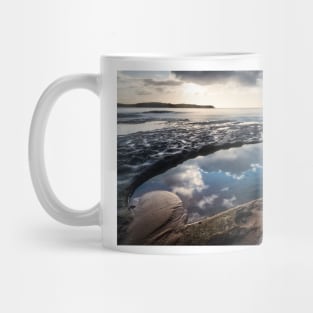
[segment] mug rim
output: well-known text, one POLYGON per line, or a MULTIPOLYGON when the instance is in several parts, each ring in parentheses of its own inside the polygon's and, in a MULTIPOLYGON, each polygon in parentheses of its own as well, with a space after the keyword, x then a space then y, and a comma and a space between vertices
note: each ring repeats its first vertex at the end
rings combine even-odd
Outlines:
POLYGON ((119 60, 130 59, 159 59, 163 60, 168 59, 187 59, 185 60, 194 59, 206 59, 219 58, 217 59, 224 58, 222 59, 228 58, 232 58, 255 57, 259 57, 261 54, 254 52, 245 52, 235 51, 233 52, 220 52, 186 53, 180 53, 176 54, 168 53, 161 54, 147 53, 116 53, 104 54, 100 57, 102 58, 115 59, 119 60))

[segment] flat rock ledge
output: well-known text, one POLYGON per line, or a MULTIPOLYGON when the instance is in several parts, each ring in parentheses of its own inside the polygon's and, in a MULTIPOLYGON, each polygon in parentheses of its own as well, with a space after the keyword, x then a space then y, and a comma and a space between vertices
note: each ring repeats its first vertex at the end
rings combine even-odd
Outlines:
POLYGON ((210 217, 208 217, 194 223, 187 224, 187 213, 180 199, 176 194, 165 191, 155 191, 144 194, 140 199, 138 203, 131 213, 128 213, 127 222, 122 229, 119 229, 119 244, 134 245, 256 245, 261 243, 262 239, 262 199, 254 200, 227 210, 210 217))
POLYGON ((213 216, 191 224, 187 224, 182 231, 182 235, 176 244, 181 245, 257 245, 261 243, 262 239, 262 199, 258 199, 232 208, 213 216))

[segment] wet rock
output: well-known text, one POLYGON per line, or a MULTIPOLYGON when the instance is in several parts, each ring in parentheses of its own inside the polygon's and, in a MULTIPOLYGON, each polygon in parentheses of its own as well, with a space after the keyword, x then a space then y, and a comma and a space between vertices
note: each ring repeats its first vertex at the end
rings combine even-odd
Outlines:
POLYGON ((262 142, 262 124, 257 122, 251 123, 225 120, 223 121, 211 121, 198 123, 186 121, 169 122, 169 127, 164 128, 151 131, 140 132, 118 136, 117 140, 118 156, 117 160, 118 170, 118 210, 125 209, 128 204, 128 199, 136 188, 142 183, 156 175, 160 174, 188 159, 193 158, 199 155, 207 155, 221 149, 227 149, 233 147, 238 147, 244 144, 250 144, 262 142))
POLYGON ((136 205, 133 205, 133 218, 127 228, 125 238, 121 241, 125 244, 129 244, 148 245, 152 244, 157 245, 166 245, 175 244, 181 236, 181 231, 185 226, 187 219, 187 213, 180 198, 176 194, 165 191, 153 191, 145 194, 141 197, 136 205))
POLYGON ((187 224, 187 214, 181 200, 176 194, 165 191, 153 191, 143 195, 133 207, 132 212, 128 212, 122 220, 124 224, 119 230, 119 235, 124 234, 119 239, 119 244, 150 245, 255 245, 261 243, 262 237, 262 199, 254 200, 227 210, 211 217, 204 218, 198 222, 187 224))
POLYGON ((257 199, 222 212, 211 217, 205 218, 198 222, 187 224, 179 241, 177 244, 190 245, 256 245, 261 243, 262 239, 262 199, 257 199))

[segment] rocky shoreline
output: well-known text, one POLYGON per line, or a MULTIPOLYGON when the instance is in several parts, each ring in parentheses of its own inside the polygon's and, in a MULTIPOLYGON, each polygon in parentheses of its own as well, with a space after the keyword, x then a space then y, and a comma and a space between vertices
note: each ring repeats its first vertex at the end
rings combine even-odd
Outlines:
POLYGON ((168 122, 168 127, 151 131, 133 133, 128 135, 122 135, 118 136, 117 146, 118 150, 118 211, 127 208, 129 198, 137 187, 147 180, 189 159, 195 158, 200 155, 206 155, 222 149, 228 149, 234 147, 239 147, 245 144, 252 144, 262 142, 262 124, 257 122, 243 122, 229 120, 200 122, 195 123, 190 121, 168 122))
POLYGON ((123 227, 119 229, 119 244, 136 245, 256 245, 261 243, 262 239, 262 199, 254 200, 227 210, 210 217, 206 217, 198 222, 187 224, 187 212, 183 205, 181 200, 176 194, 165 191, 154 191, 143 195, 135 209, 131 212, 125 212, 128 216, 128 220, 123 227))
POLYGON ((235 207, 210 217, 204 219, 198 222, 187 225, 185 227, 182 231, 182 235, 176 244, 191 245, 197 244, 198 245, 259 245, 262 241, 262 199, 258 199, 235 207))

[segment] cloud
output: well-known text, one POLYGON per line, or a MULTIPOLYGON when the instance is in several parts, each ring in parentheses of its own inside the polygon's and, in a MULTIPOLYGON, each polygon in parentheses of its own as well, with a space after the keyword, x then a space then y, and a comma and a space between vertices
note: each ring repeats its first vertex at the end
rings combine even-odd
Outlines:
POLYGON ((145 78, 147 79, 142 79, 144 85, 147 86, 178 86, 183 84, 183 82, 178 80, 174 80, 170 79, 166 80, 157 80, 149 78, 145 78))
POLYGON ((212 194, 212 195, 204 197, 198 202, 198 207, 203 210, 204 209, 205 209, 207 205, 211 206, 213 203, 218 197, 216 194, 212 194))
POLYGON ((251 167, 253 172, 256 172, 258 168, 262 168, 262 165, 261 165, 257 163, 253 163, 249 165, 251 166, 249 167, 251 167))
POLYGON ((254 165, 251 164, 262 164, 262 145, 260 142, 259 144, 249 145, 243 145, 240 149, 236 148, 231 148, 227 150, 220 150, 215 153, 210 155, 206 157, 200 157, 197 161, 198 166, 200 167, 202 172, 209 172, 216 171, 219 169, 224 172, 229 172, 230 174, 234 174, 238 177, 242 175, 242 173, 254 165))
POLYGON ((165 91, 163 87, 156 87, 155 90, 159 92, 164 92, 165 91))
POLYGON ((193 190, 193 189, 187 186, 174 186, 173 188, 172 186, 172 191, 177 194, 181 196, 183 196, 189 199, 191 199, 194 191, 193 190))
POLYGON ((136 90, 136 95, 141 95, 139 96, 146 95, 150 95, 153 93, 147 90, 143 89, 141 90, 136 90))
POLYGON ((254 86, 258 85, 262 78, 262 71, 172 71, 176 78, 184 82, 189 82, 202 85, 225 84, 229 82, 233 82, 243 86, 254 86))
POLYGON ((223 201, 222 205, 227 208, 229 208, 234 207, 234 203, 237 199, 236 196, 232 196, 231 198, 227 198, 223 199, 223 201))
POLYGON ((220 190, 222 192, 229 191, 230 188, 229 187, 225 187, 220 190))
POLYGON ((228 172, 225 172, 225 175, 234 178, 232 179, 240 180, 244 178, 245 178, 245 174, 244 172, 239 175, 228 172))
POLYGON ((194 166, 186 166, 183 172, 173 173, 168 177, 166 179, 167 184, 172 185, 172 190, 173 192, 190 199, 192 198, 195 192, 200 193, 209 187, 203 180, 202 176, 198 168, 194 166))
MULTIPOLYGON (((182 85, 183 83, 182 81, 171 79, 168 71, 166 77, 162 74, 158 74, 154 75, 150 72, 148 72, 153 78, 148 77, 146 72, 119 71, 117 75, 118 95, 121 102, 138 102, 141 97, 148 96, 152 99, 159 96, 161 94, 165 94, 169 93, 172 89, 174 87, 182 85), (135 100, 128 100, 132 98, 135 100), (139 96, 140 98, 136 97, 139 96)), ((158 73, 164 73, 162 72, 155 72, 158 73)))

